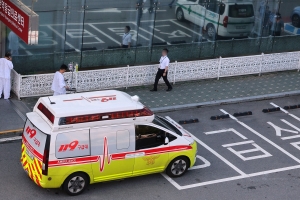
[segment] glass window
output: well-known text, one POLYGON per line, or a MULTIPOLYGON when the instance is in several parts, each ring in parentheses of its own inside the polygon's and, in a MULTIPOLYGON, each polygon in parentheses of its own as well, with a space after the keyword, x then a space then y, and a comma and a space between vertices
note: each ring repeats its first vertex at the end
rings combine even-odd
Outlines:
POLYGON ((149 148, 157 147, 163 145, 165 140, 166 135, 165 131, 162 130, 151 126, 141 125, 136 125, 135 129, 136 137, 136 150, 142 149, 149 148))
POLYGON ((182 136, 181 130, 180 132, 173 124, 172 124, 167 120, 165 118, 158 116, 156 116, 153 122, 153 123, 163 127, 173 132, 174 132, 179 135, 182 136))
POLYGON ((230 5, 229 8, 229 17, 238 18, 245 18, 254 16, 253 6, 252 4, 246 5, 240 5, 236 4, 234 5, 230 5))
POLYGON ((117 134, 117 149, 119 150, 124 149, 128 149, 130 145, 130 134, 128 130, 123 130, 121 131, 117 131, 116 136, 117 134))

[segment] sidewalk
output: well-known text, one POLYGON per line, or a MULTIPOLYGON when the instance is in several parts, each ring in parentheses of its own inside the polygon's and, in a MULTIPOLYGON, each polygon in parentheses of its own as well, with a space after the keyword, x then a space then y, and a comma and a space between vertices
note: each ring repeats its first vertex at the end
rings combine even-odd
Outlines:
POLYGON ((7 133, 11 134, 18 133, 20 132, 24 125, 24 118, 20 112, 18 115, 19 110, 15 106, 10 100, 4 100, 3 98, 1 99, 0 100, 0 136, 7 133), (22 117, 21 119, 20 114, 22 117))
MULTIPOLYGON (((158 92, 150 92, 151 86, 132 87, 127 89, 118 89, 126 92, 132 95, 138 95, 141 102, 156 112, 161 111, 180 109, 184 108, 225 103, 231 103, 249 100, 255 100, 267 98, 272 98, 284 96, 290 94, 300 94, 300 73, 294 70, 295 71, 289 71, 264 74, 262 76, 254 75, 224 78, 220 78, 220 80, 212 79, 176 83, 171 92, 166 92, 166 86, 163 84, 158 86, 158 92)), ((39 97, 34 97, 32 98, 24 98, 22 101, 32 110, 39 97)))
MULTIPOLYGON (((128 93, 131 95, 138 95, 141 102, 150 108, 155 112, 160 112, 209 105, 213 105, 225 103, 235 103, 243 101, 256 100, 270 98, 282 97, 288 95, 295 95, 300 94, 300 73, 293 71, 288 71, 282 72, 264 74, 262 76, 254 75, 225 78, 218 80, 214 79, 193 81, 177 83, 173 86, 173 90, 167 93, 165 84, 159 85, 157 92, 150 92, 151 86, 134 87, 126 89, 118 89, 128 93)), ((5 137, 5 133, 9 133, 9 135, 14 135, 19 134, 24 125, 26 113, 31 111, 39 97, 32 97, 30 98, 23 98, 20 102, 16 99, 6 100, 0 98, 0 138, 5 137)))

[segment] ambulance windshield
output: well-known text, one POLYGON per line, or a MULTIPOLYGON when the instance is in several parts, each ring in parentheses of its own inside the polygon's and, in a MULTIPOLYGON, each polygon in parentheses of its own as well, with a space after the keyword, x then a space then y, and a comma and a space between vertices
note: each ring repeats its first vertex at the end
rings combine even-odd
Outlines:
POLYGON ((153 121, 154 124, 161 126, 171 131, 176 133, 178 135, 182 136, 182 134, 180 130, 179 130, 172 124, 170 122, 164 118, 159 116, 156 116, 154 120, 153 121))
POLYGON ((33 125, 30 120, 27 119, 24 129, 23 134, 23 142, 26 146, 28 149, 29 147, 32 152, 37 153, 37 152, 41 155, 43 155, 46 141, 47 137, 47 135, 42 132, 33 125))

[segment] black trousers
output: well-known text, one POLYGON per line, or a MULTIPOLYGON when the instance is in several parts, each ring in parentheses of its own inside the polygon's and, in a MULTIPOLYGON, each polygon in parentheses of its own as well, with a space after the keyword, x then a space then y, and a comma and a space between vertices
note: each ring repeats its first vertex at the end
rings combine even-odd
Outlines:
POLYGON ((168 87, 169 89, 172 88, 172 87, 169 82, 167 78, 167 74, 169 73, 166 73, 166 76, 163 76, 163 74, 165 70, 166 69, 158 69, 155 79, 154 88, 152 89, 157 90, 158 81, 162 76, 165 83, 168 87))

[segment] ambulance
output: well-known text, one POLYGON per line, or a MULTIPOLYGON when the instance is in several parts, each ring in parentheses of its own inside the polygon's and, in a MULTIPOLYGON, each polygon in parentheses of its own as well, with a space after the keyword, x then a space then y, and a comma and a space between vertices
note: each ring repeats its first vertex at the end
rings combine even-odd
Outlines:
POLYGON ((171 177, 180 177, 195 163, 197 150, 197 146, 190 133, 169 117, 159 117, 141 103, 137 96, 131 96, 123 92, 114 90, 103 91, 44 97, 40 98, 34 107, 33 112, 27 113, 27 118, 22 136, 21 159, 21 165, 30 178, 39 186, 43 188, 61 188, 70 195, 77 195, 83 192, 89 184, 155 173, 160 173, 164 171, 171 177))
POLYGON ((253 4, 252 0, 178 0, 176 4, 175 13, 177 20, 182 21, 186 20, 191 22, 203 28, 207 33, 208 39, 215 40, 217 36, 237 38, 241 37, 245 37, 249 36, 254 26, 255 21, 253 4))

